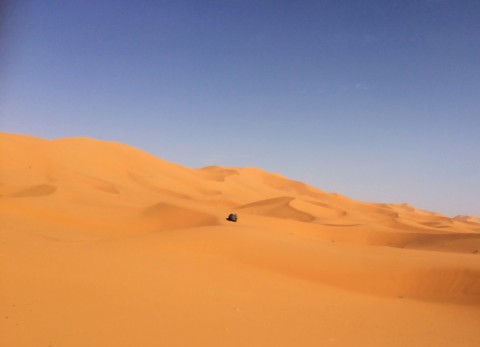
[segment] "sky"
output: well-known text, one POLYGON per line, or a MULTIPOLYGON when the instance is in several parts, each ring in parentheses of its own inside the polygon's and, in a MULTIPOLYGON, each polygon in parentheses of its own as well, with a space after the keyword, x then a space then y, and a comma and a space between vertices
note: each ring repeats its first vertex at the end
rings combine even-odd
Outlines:
POLYGON ((459 214, 480 216, 480 0, 296 0, 196 0, 82 1, 14 0, 0 2, 0 130, 51 139, 67 137, 90 137, 129 144, 169 161, 195 168, 211 165, 259 167, 320 188, 364 201, 391 203, 409 203, 419 208, 454 216, 459 214))

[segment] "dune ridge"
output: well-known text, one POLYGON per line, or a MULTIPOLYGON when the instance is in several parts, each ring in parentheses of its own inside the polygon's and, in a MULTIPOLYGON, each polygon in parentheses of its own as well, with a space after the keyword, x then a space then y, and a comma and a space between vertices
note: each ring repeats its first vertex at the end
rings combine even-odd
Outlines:
POLYGON ((33 342, 71 346, 140 344, 153 347, 159 340, 168 345, 253 346, 290 346, 299 341, 303 347, 343 340, 342 346, 404 345, 473 346, 480 341, 476 332, 480 322, 480 218, 473 216, 449 217, 409 205, 363 202, 322 190, 258 168, 210 166, 194 169, 166 161, 128 145, 86 138, 47 140, 24 135, 0 133, 0 217, 2 274, 5 279, 0 292, 2 313, 9 318, 2 321, 3 346, 29 346, 33 342), (411 325, 402 322, 405 330, 423 337, 413 342, 406 336, 398 338, 397 319, 411 320, 413 314, 428 307, 434 313, 429 322, 439 329, 458 319, 468 320, 460 331, 467 339, 459 339, 457 332, 443 329, 438 339, 422 332, 421 327, 428 329, 423 320, 413 319, 411 325), (351 340, 344 335, 349 331, 344 325, 347 311, 357 314, 369 328, 390 322, 375 343, 363 329, 351 326, 351 340), (128 316, 140 317, 141 327, 127 332, 128 316), (369 314, 365 304, 374 305, 381 313, 381 321, 369 314), (103 322, 104 332, 92 326, 91 315, 103 322), (239 221, 233 224, 224 219, 231 212, 238 213, 239 221), (65 326, 65 317, 76 323, 72 327, 65 326), (396 310, 397 318, 388 317, 388 310, 396 310), (336 306, 338 311, 326 307, 326 301, 336 306), (117 337, 118 328, 123 329, 124 338, 117 337), (328 332, 316 329, 318 325, 325 326, 328 332), (391 336, 397 336, 397 342, 391 343, 391 336), (254 327, 262 326, 262 334, 254 327))

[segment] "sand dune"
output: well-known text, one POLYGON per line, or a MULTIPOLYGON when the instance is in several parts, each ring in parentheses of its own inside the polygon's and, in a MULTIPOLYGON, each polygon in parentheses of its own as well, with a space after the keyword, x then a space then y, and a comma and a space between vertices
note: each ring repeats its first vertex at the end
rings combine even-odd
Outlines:
POLYGON ((341 195, 327 192, 257 168, 231 168, 216 166, 193 169, 165 161, 127 145, 84 138, 47 140, 21 135, 0 133, 0 205, 1 309, 0 346, 359 346, 479 346, 480 339, 480 218, 473 216, 448 217, 434 212, 420 210, 408 204, 382 204, 357 201, 341 195), (239 221, 235 224, 224 219, 231 212, 238 213, 239 221))
POLYGON ((454 217, 453 219, 458 221, 470 223, 479 224, 480 222, 480 217, 470 216, 459 215, 459 216, 454 217))
POLYGON ((294 199, 293 197, 279 197, 277 198, 272 198, 251 203, 238 207, 237 210, 245 211, 251 213, 269 216, 278 218, 282 218, 295 220, 305 222, 311 222, 316 218, 312 215, 295 208, 291 204, 294 199))

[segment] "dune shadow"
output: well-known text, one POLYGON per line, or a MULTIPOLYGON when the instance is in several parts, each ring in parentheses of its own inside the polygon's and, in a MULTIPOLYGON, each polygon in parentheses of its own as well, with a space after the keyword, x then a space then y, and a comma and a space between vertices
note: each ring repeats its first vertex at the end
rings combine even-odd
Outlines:
POLYGON ((44 184, 40 185, 35 185, 14 194, 12 196, 17 198, 34 197, 42 197, 50 195, 56 192, 57 191, 57 187, 52 185, 44 184))

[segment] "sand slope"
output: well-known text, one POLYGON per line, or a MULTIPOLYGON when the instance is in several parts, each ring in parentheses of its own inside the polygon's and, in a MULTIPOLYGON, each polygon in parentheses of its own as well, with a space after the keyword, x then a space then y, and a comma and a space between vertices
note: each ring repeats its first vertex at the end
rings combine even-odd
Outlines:
POLYGON ((216 166, 192 169, 168 162, 126 145, 84 138, 45 140, 28 136, 0 133, 0 262, 2 277, 0 291, 1 326, 0 346, 315 346, 323 345, 352 346, 479 346, 480 339, 480 218, 472 216, 448 217, 437 213, 419 210, 407 204, 381 204, 361 202, 336 194, 328 193, 282 176, 254 168, 228 168, 216 166), (226 222, 225 218, 232 211, 239 215, 239 223, 226 222))

